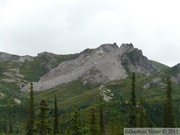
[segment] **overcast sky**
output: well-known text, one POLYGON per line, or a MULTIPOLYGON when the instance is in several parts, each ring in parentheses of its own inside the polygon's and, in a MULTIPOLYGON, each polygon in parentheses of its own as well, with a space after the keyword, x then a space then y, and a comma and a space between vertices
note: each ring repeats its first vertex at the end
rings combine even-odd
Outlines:
POLYGON ((112 43, 116 42, 119 46, 123 43, 133 43, 134 47, 138 48, 143 50, 143 54, 150 59, 172 66, 180 62, 180 0, 0 0, 0 51, 10 53, 21 55, 30 55, 35 56, 41 52, 46 51, 58 54, 63 54, 76 53, 88 48, 95 48, 104 43, 112 43))

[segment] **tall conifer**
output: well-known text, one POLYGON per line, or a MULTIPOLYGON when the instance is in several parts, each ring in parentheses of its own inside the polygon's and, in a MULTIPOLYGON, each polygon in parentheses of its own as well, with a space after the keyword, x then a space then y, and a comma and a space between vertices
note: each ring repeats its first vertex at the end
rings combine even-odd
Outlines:
POLYGON ((72 135, 81 135, 80 122, 79 124, 80 120, 80 117, 79 112, 77 107, 77 103, 74 107, 74 112, 72 120, 73 124, 73 128, 72 135))
POLYGON ((166 95, 166 99, 164 103, 164 107, 163 118, 163 127, 168 127, 170 128, 175 127, 175 120, 174 109, 172 96, 173 92, 172 87, 172 82, 170 76, 168 76, 167 79, 167 85, 166 89, 167 89, 166 95))
POLYGON ((33 135, 34 134, 34 130, 35 118, 35 113, 34 100, 33 85, 32 81, 30 84, 30 92, 29 103, 28 112, 28 116, 26 128, 26 134, 29 135, 33 135))
POLYGON ((96 113, 94 108, 93 108, 89 111, 91 111, 90 114, 90 118, 89 122, 90 126, 90 134, 93 135, 99 135, 98 125, 97 120, 96 113))
POLYGON ((55 105, 54 112, 54 128, 53 126, 54 130, 54 135, 60 134, 59 133, 59 113, 57 105, 57 99, 55 94, 55 98, 54 105, 55 105))
POLYGON ((137 127, 137 123, 136 108, 136 102, 135 87, 136 89, 135 80, 135 73, 132 74, 131 85, 131 93, 130 106, 129 119, 127 125, 127 127, 137 127))
POLYGON ((145 127, 145 112, 143 102, 143 98, 141 97, 140 101, 140 105, 138 111, 137 125, 137 126, 141 128, 144 127, 145 127))
POLYGON ((47 135, 50 128, 50 126, 48 120, 47 111, 49 110, 48 107, 47 103, 46 102, 44 98, 43 101, 42 99, 39 105, 39 112, 38 117, 37 126, 36 130, 39 135, 47 135))
POLYGON ((99 97, 100 105, 99 110, 100 108, 99 112, 100 110, 100 118, 99 122, 100 126, 99 124, 100 128, 100 135, 104 135, 105 131, 104 124, 103 109, 102 102, 102 97, 101 96, 99 97))

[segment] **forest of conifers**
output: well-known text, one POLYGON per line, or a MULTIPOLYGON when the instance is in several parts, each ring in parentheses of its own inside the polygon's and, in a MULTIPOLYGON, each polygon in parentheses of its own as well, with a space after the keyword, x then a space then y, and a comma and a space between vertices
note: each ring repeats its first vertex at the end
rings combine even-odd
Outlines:
POLYGON ((25 135, 23 134, 32 135, 119 135, 123 134, 123 129, 129 127, 135 128, 154 127, 166 127, 171 128, 180 126, 179 116, 178 115, 179 111, 178 104, 175 104, 173 100, 173 92, 171 78, 168 76, 166 80, 166 91, 165 100, 160 103, 154 101, 149 104, 144 97, 136 98, 136 78, 134 73, 131 78, 131 86, 130 99, 126 100, 122 98, 118 100, 113 101, 105 102, 101 96, 97 96, 98 103, 91 106, 87 106, 85 107, 78 104, 79 103, 71 104, 73 109, 69 110, 61 110, 61 106, 57 106, 57 99, 59 95, 54 94, 54 107, 50 107, 46 101, 46 99, 42 99, 39 103, 35 103, 34 100, 33 83, 31 83, 29 98, 27 101, 19 105, 8 105, 0 107, 0 134, 14 134, 25 135))

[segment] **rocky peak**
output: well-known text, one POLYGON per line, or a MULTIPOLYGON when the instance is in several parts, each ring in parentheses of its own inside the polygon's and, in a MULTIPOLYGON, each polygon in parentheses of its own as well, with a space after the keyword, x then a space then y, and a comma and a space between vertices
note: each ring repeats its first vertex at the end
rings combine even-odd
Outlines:
POLYGON ((132 43, 128 44, 129 43, 124 43, 120 46, 120 50, 123 52, 129 52, 135 49, 132 43))
POLYGON ((118 47, 116 43, 112 44, 103 44, 99 47, 97 49, 104 52, 110 52, 115 51, 119 48, 118 47))

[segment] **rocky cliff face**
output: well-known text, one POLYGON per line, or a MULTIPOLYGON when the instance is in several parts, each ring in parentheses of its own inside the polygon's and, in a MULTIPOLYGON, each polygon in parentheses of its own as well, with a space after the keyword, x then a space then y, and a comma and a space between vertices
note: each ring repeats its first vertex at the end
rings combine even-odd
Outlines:
MULTIPOLYGON (((75 80, 79 79, 84 83, 82 84, 91 83, 106 83, 106 82, 118 79, 123 79, 127 77, 128 77, 128 73, 133 72, 149 75, 156 73, 158 71, 152 64, 144 55, 143 57, 142 51, 135 48, 134 48, 132 44, 122 44, 119 49, 115 42, 114 44, 104 44, 99 47, 95 49, 87 49, 81 53, 81 54, 78 58, 71 60, 63 62, 57 67, 51 70, 38 81, 40 82, 35 82, 34 85, 34 90, 37 91, 41 91, 49 89, 65 83, 68 83, 75 80)), ((26 85, 26 86, 22 88, 22 91, 25 91, 29 89, 29 84, 26 85)))

